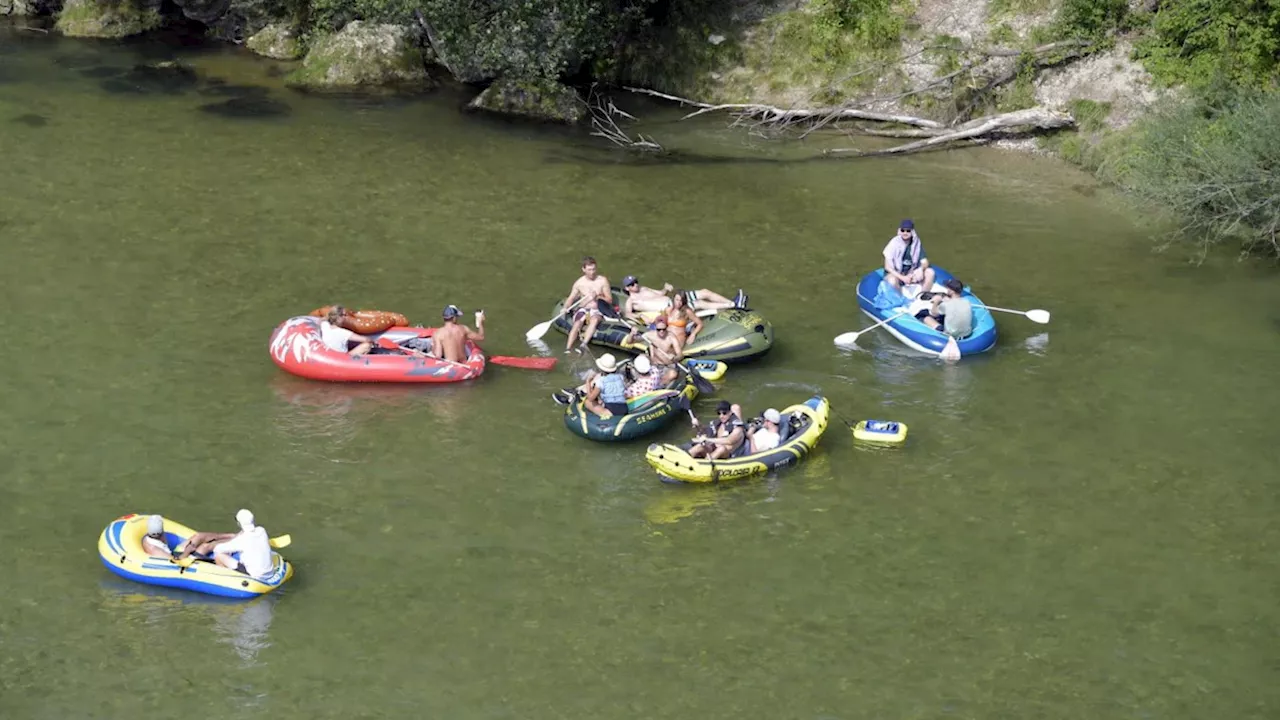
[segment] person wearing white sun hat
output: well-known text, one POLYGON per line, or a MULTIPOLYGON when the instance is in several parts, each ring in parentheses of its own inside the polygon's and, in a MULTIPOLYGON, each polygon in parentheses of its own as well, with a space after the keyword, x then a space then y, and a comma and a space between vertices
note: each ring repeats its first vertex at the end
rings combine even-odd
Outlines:
POLYGON ((266 529, 256 525, 253 513, 245 508, 236 513, 236 521, 242 530, 231 538, 213 547, 214 561, 220 566, 241 572, 261 580, 269 576, 273 569, 272 554, 269 538, 266 529), (240 553, 238 559, 232 556, 236 552, 240 553))
POLYGON ((627 414, 625 379, 617 371, 619 366, 613 354, 607 353, 596 360, 596 366, 600 371, 588 380, 586 396, 584 402, 586 409, 595 414, 604 417, 627 414))
POLYGON ((657 389, 658 383, 657 374, 652 372, 651 362, 647 356, 641 355, 634 359, 632 366, 636 374, 635 380, 626 386, 625 395, 628 399, 639 396, 657 389))

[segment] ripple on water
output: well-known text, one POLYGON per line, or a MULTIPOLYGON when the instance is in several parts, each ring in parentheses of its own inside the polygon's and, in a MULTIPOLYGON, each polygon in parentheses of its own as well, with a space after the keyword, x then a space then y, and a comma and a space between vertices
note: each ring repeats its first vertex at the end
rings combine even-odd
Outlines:
POLYGON ((100 65, 77 69, 77 71, 81 76, 94 79, 113 78, 124 74, 127 72, 126 68, 115 66, 100 65))

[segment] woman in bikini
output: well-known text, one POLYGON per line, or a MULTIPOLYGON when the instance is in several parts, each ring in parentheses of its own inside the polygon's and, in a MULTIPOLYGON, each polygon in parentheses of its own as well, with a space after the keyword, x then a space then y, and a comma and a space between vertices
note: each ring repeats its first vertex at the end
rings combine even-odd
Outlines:
POLYGON ((685 291, 677 289, 674 293, 670 306, 664 313, 681 352, 687 344, 693 342, 703 327, 703 322, 687 303, 687 296, 685 291))

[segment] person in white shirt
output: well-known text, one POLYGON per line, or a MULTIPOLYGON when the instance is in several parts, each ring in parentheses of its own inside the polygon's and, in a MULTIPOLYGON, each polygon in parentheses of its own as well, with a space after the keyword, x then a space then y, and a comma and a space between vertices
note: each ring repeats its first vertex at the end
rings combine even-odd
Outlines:
POLYGON ((266 529, 255 525, 253 513, 246 509, 240 509, 235 516, 241 531, 230 539, 220 543, 213 548, 214 560, 220 566, 238 571, 260 580, 267 578, 273 571, 272 551, 266 529), (231 555, 239 551, 239 560, 231 555))
POLYGON ((148 520, 147 534, 142 537, 142 546, 145 553, 151 557, 171 558, 173 554, 166 540, 163 518, 159 515, 151 515, 148 520))
POLYGON ((751 443, 751 452, 755 453, 776 448, 780 442, 779 430, 781 419, 779 411, 773 408, 769 408, 763 413, 763 425, 747 432, 751 443))
POLYGON ((349 354, 354 357, 364 355, 372 349, 372 340, 366 336, 358 334, 343 327, 341 323, 346 311, 342 306, 334 306, 320 324, 321 338, 324 344, 328 349, 349 354), (350 342, 358 342, 355 348, 348 349, 350 342))

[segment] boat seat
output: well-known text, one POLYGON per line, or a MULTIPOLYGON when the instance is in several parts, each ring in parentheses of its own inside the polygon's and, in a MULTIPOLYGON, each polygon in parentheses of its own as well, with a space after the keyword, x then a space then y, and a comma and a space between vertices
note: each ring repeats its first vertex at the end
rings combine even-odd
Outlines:
POLYGON ((781 416, 781 421, 779 425, 779 445, 780 445, 788 440, 792 433, 792 425, 793 415, 790 413, 786 413, 781 416))

